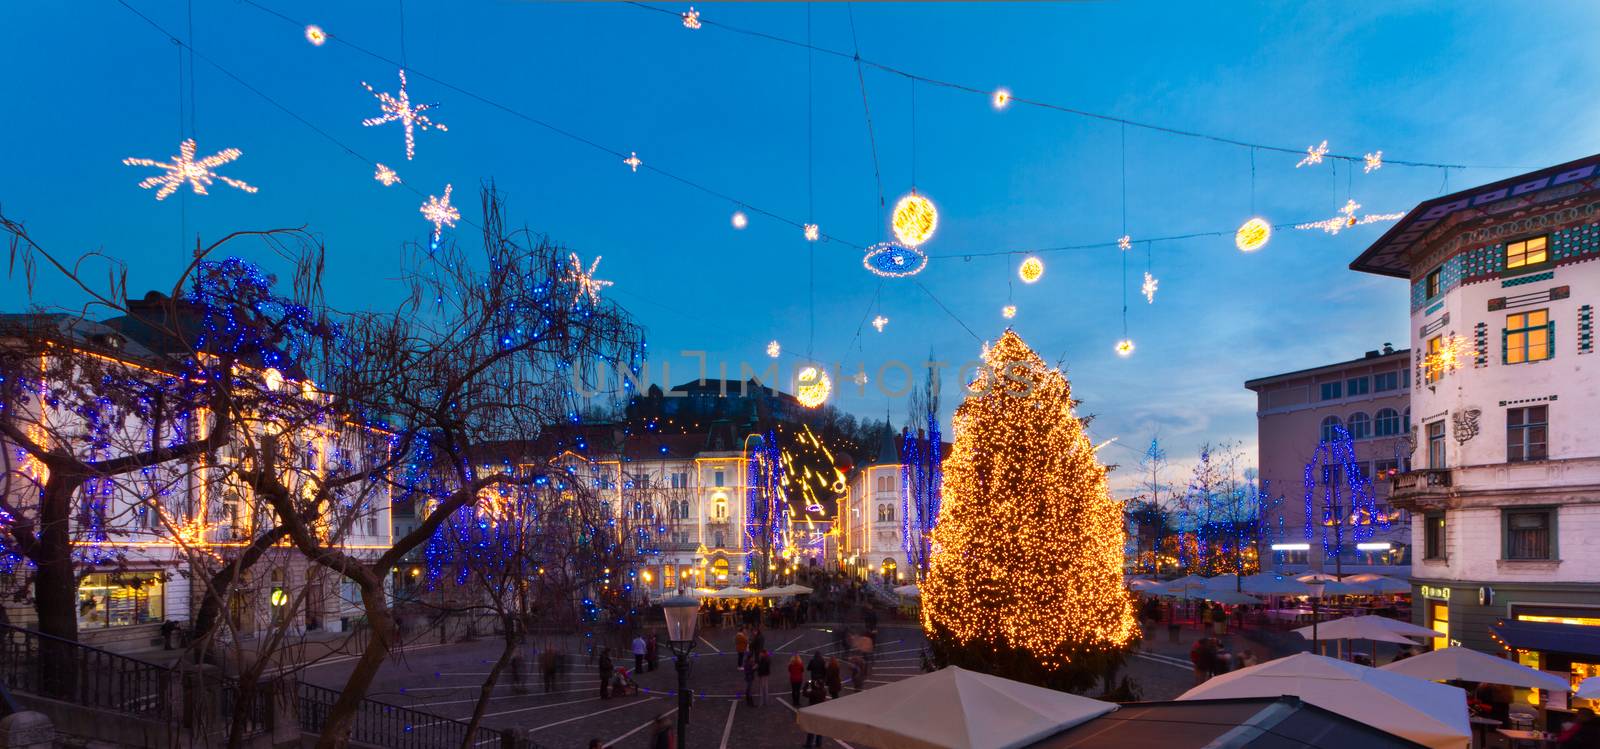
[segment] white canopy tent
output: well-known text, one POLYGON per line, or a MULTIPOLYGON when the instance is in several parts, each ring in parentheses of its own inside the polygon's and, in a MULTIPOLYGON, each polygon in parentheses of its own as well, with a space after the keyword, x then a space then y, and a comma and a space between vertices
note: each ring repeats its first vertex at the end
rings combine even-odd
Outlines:
POLYGON ((777 598, 789 595, 783 586, 771 586, 756 592, 758 596, 764 598, 777 598))
POLYGON ((1262 603, 1262 599, 1245 593, 1241 593, 1229 589, 1225 590, 1204 590, 1197 596, 1211 602, 1228 605, 1253 604, 1262 603))
POLYGON ((1287 577, 1266 573, 1260 573, 1243 577, 1242 584, 1244 592, 1257 595, 1285 595, 1298 596, 1311 594, 1310 588, 1302 582, 1291 577, 1287 577))
POLYGON ((918 586, 914 584, 909 584, 893 588, 893 592, 901 596, 915 598, 920 596, 920 590, 918 586))
POLYGON ((1589 677, 1584 680, 1575 691, 1575 696, 1587 699, 1600 699, 1600 677, 1589 677))
POLYGON ((1116 709, 1118 705, 948 666, 936 672, 913 677, 798 710, 797 721, 801 730, 877 749, 1008 749, 1023 747, 1116 709))
POLYGON ((781 587, 785 595, 800 595, 809 594, 813 592, 812 588, 803 585, 795 584, 791 584, 781 587))
MULTIPOLYGON (((1406 622, 1375 615, 1365 615, 1318 622, 1315 633, 1319 638, 1332 640, 1347 639, 1363 639, 1411 645, 1416 645, 1415 638, 1432 638, 1439 635, 1436 631, 1406 622)), ((1294 630, 1308 640, 1315 634, 1311 625, 1294 630)))
POLYGON ((1384 665, 1381 670, 1434 681, 1461 680, 1565 692, 1570 688, 1567 680, 1508 660, 1467 648, 1456 646, 1433 651, 1384 665))
POLYGON ((1296 696, 1304 701, 1425 746, 1441 749, 1463 749, 1471 739, 1465 693, 1462 689, 1304 652, 1220 675, 1180 695, 1179 700, 1296 696))
POLYGON ((707 598, 730 599, 737 599, 755 597, 759 595, 758 591, 751 590, 734 586, 729 586, 711 593, 705 596, 707 598))
POLYGON ((1359 592, 1383 595, 1390 595, 1411 592, 1411 586, 1409 582, 1377 574, 1368 573, 1364 574, 1347 576, 1338 582, 1359 592))

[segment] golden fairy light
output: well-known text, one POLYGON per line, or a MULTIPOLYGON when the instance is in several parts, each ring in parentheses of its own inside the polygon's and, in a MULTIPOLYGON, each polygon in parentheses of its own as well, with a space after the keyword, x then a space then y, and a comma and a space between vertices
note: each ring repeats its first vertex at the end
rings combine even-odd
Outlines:
POLYGON ((1295 228, 1301 230, 1320 229, 1331 235, 1336 235, 1346 228, 1380 222, 1398 220, 1404 216, 1404 212, 1383 214, 1367 214, 1357 218, 1356 211, 1362 207, 1352 199, 1348 199, 1344 207, 1340 209, 1340 214, 1330 218, 1319 221, 1297 224, 1295 228))
POLYGON ((898 200, 892 215, 892 226, 894 234, 904 245, 914 248, 930 239, 937 229, 938 215, 937 210, 932 201, 914 191, 898 200))
POLYGON ((1236 247, 1242 252, 1253 252, 1265 246, 1271 238, 1272 226, 1260 217, 1254 217, 1243 223, 1236 232, 1235 239, 1236 247))
POLYGON ((780 342, 774 339, 767 344, 765 350, 767 355, 772 358, 778 358, 781 354, 781 347, 780 342))
POLYGON ((796 398, 804 406, 808 408, 816 408, 825 403, 831 392, 831 379, 823 368, 808 366, 801 369, 797 375, 796 398))
POLYGON ((630 166, 632 172, 636 173, 639 167, 643 162, 637 156, 636 150, 635 152, 630 152, 630 156, 622 162, 630 166))
POLYGON ((613 281, 597 279, 594 275, 602 256, 596 256, 587 270, 585 270, 577 254, 573 252, 570 256, 571 265, 564 280, 575 285, 575 301, 581 301, 586 295, 591 303, 598 303, 600 292, 603 288, 614 285, 613 281))
POLYGON ((305 37, 309 43, 315 46, 322 46, 327 40, 327 34, 320 26, 314 25, 308 25, 305 29, 305 37))
POLYGON ((374 175, 374 179, 386 186, 391 186, 402 181, 395 171, 381 163, 377 163, 374 175))
POLYGON ((1314 165, 1322 163, 1328 151, 1328 141, 1324 140, 1318 145, 1308 147, 1306 156, 1301 159, 1296 165, 1296 168, 1309 165, 1314 165))
POLYGON ((238 159, 243 154, 238 148, 228 148, 206 157, 196 159, 196 141, 191 138, 180 144, 180 152, 168 162, 161 162, 146 158, 125 158, 122 163, 131 166, 158 167, 165 173, 145 178, 138 186, 147 189, 159 186, 156 195, 158 201, 164 199, 188 183, 195 194, 203 195, 208 194, 207 187, 217 180, 248 193, 255 193, 259 189, 244 182, 216 173, 214 168, 238 159))
POLYGON ((748 219, 745 213, 741 211, 735 211, 732 215, 730 221, 732 227, 738 230, 742 230, 746 228, 748 224, 748 219))
POLYGON ((460 211, 449 202, 453 185, 447 184, 443 194, 442 198, 430 195, 427 200, 419 209, 426 219, 433 224, 434 228, 433 234, 435 238, 439 236, 444 226, 454 227, 456 222, 460 217, 460 211))
POLYGON ((1036 282, 1041 278, 1044 271, 1044 264, 1039 258, 1030 256, 1023 261, 1019 267, 1018 273, 1020 278, 1024 283, 1031 284, 1036 282))
POLYGON ((1143 276, 1143 283, 1141 287, 1141 292, 1146 298, 1148 303, 1153 304, 1154 297, 1158 289, 1159 281, 1150 272, 1146 271, 1143 276))
POLYGON ((1014 318, 1017 312, 1017 307, 1014 305, 1007 305, 1002 308, 1002 316, 1006 319, 1010 319, 1014 318))
POLYGON ((379 101, 381 112, 380 116, 364 119, 362 125, 370 127, 378 126, 391 122, 399 122, 402 126, 406 148, 406 156, 408 160, 414 159, 414 131, 434 129, 447 133, 448 129, 444 124, 434 122, 423 112, 437 106, 433 104, 413 104, 409 97, 405 69, 400 69, 399 74, 400 84, 397 93, 393 95, 386 92, 378 92, 364 80, 361 85, 379 101))
POLYGON ((1383 167, 1382 150, 1371 153, 1364 154, 1364 173, 1369 173, 1383 167))
POLYGON ((699 29, 703 26, 700 20, 700 13, 691 5, 689 9, 681 14, 683 27, 690 29, 699 29))
POLYGON ((881 333, 890 320, 882 315, 877 315, 871 322, 876 331, 881 333))
POLYGON ((1008 106, 1012 99, 1012 94, 1007 88, 1000 88, 995 90, 992 96, 992 101, 993 107, 997 110, 1003 110, 1008 106))
POLYGON ((1135 348, 1134 342, 1131 339, 1125 338, 1116 343, 1115 350, 1118 356, 1126 358, 1134 352, 1135 348))
POLYGON ((1105 469, 1073 408, 1071 385, 1059 369, 1050 368, 1011 330, 984 353, 985 366, 954 415, 954 442, 944 466, 944 495, 938 523, 931 533, 931 564, 921 588, 923 625, 931 638, 951 650, 958 662, 965 654, 978 661, 1003 646, 1019 648, 1046 670, 1063 669, 1086 655, 1126 649, 1138 635, 1130 595, 1124 585, 1122 568, 1126 535, 1121 504, 1110 494, 1105 469))
POLYGON ((1117 243, 1120 250, 1125 251, 1131 249, 1132 244, 1130 235, 1126 234, 1118 238, 1117 243))
POLYGON ((804 226, 804 235, 806 240, 811 241, 818 241, 820 237, 819 225, 812 223, 806 223, 804 226))
POLYGON ((1430 382, 1461 368, 1470 356, 1470 345, 1468 340, 1452 333, 1441 338, 1438 350, 1429 350, 1424 359, 1424 365, 1430 382))

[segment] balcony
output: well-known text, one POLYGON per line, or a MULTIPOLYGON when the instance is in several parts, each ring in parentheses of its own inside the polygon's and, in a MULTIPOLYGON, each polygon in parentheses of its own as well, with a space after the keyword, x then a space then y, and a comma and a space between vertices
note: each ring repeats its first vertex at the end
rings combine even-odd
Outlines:
POLYGON ((1414 511, 1423 511, 1442 508, 1455 493, 1453 489, 1453 469, 1422 469, 1396 475, 1391 481, 1391 490, 1389 502, 1397 508, 1414 511))

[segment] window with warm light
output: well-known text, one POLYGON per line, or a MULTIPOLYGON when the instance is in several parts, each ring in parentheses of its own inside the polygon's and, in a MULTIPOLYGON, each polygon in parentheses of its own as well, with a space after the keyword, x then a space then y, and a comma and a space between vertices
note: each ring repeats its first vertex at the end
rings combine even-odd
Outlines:
POLYGON ((1548 309, 1543 309, 1507 315, 1506 326, 1503 331, 1503 361, 1507 364, 1541 361, 1552 357, 1554 345, 1554 332, 1548 309))
POLYGON ((1505 268, 1509 270, 1542 264, 1548 260, 1548 236, 1539 236, 1516 242, 1507 243, 1505 253, 1505 268))
POLYGON ((92 573, 84 575, 79 582, 77 616, 80 629, 102 628, 155 623, 163 620, 164 608, 164 576, 157 572, 137 572, 133 573, 92 573))
POLYGON ((1443 377, 1443 367, 1439 366, 1440 357, 1443 350, 1443 336, 1436 335, 1428 339, 1426 343, 1426 352, 1424 372, 1425 384, 1433 384, 1443 377))

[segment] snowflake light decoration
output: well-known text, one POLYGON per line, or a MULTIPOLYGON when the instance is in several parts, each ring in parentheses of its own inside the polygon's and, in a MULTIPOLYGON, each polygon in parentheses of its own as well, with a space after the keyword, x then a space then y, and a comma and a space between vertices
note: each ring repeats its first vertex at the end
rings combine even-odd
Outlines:
POLYGON ((579 256, 573 252, 570 256, 572 266, 569 270, 565 280, 575 285, 576 289, 574 302, 580 301, 587 295, 591 304, 597 303, 601 289, 614 285, 612 281, 596 279, 594 275, 602 256, 596 256, 587 271, 583 269, 579 256))
POLYGON ((820 230, 818 225, 813 223, 808 223, 804 225, 804 235, 807 241, 818 241, 820 237, 820 230))
POLYGON ((400 85, 396 96, 377 91, 363 80, 362 85, 379 101, 382 112, 381 116, 364 119, 362 125, 370 127, 377 126, 392 122, 400 122, 403 128, 406 146, 406 158, 411 161, 414 157, 414 130, 436 129, 445 133, 449 129, 443 124, 434 122, 422 113, 438 104, 413 104, 408 96, 406 71, 402 68, 399 72, 400 85))
POLYGON ((1006 319, 1011 319, 1015 317, 1018 308, 1014 305, 1007 305, 1002 308, 1002 316, 1006 319))
POLYGON ((448 183, 441 198, 430 195, 427 201, 419 209, 425 219, 434 225, 433 235, 436 240, 440 235, 444 226, 454 227, 456 222, 461 217, 458 209, 450 203, 452 185, 448 183))
POLYGON ((1159 281, 1147 270, 1144 274, 1144 279, 1141 287, 1141 291, 1146 298, 1148 303, 1153 304, 1153 299, 1158 287, 1159 281))
POLYGON ((315 46, 322 46, 327 40, 328 36, 324 30, 319 26, 315 25, 308 25, 305 29, 305 37, 309 43, 315 46))
POLYGON ((1379 150, 1372 153, 1368 153, 1364 155, 1364 173, 1369 173, 1381 168, 1383 164, 1382 157, 1383 152, 1379 150))
POLYGON ((207 187, 215 180, 221 180, 226 184, 248 193, 256 193, 259 189, 242 181, 218 174, 212 170, 221 165, 238 159, 243 152, 236 148, 228 148, 206 157, 195 159, 196 141, 191 138, 180 144, 180 153, 174 156, 170 162, 161 162, 146 158, 127 158, 123 160, 124 165, 162 168, 166 173, 145 178, 138 186, 147 189, 159 186, 156 195, 157 200, 163 200, 183 186, 187 182, 196 194, 203 195, 208 194, 207 187))
POLYGON ((378 163, 375 170, 374 179, 386 186, 391 186, 402 181, 395 172, 384 164, 378 163))
POLYGON ((630 157, 622 161, 631 167, 632 172, 636 173, 639 167, 643 162, 637 156, 636 150, 630 153, 630 157))
POLYGON ((1296 165, 1296 168, 1309 165, 1314 165, 1322 163, 1328 151, 1328 141, 1324 140, 1319 145, 1308 147, 1306 156, 1301 159, 1296 165))
POLYGON ((1115 346, 1115 350, 1118 356, 1126 358, 1134 352, 1135 348, 1134 342, 1130 339, 1126 338, 1117 342, 1115 346))
POLYGON ((1324 220, 1294 225, 1299 230, 1320 229, 1331 235, 1336 235, 1346 228, 1385 221, 1394 221, 1403 217, 1405 213, 1367 214, 1357 218, 1356 211, 1362 206, 1350 198, 1338 215, 1324 220))
POLYGON ((890 320, 882 315, 878 315, 870 322, 876 330, 881 333, 890 320))
POLYGON ((780 343, 776 340, 771 340, 766 346, 765 350, 767 355, 772 358, 778 358, 781 353, 781 348, 780 343))
POLYGON ((1131 236, 1125 234, 1118 239, 1117 243, 1120 250, 1125 251, 1131 249, 1131 236))
POLYGON ((700 18, 700 14, 692 5, 688 10, 682 13, 682 23, 685 28, 692 29, 700 29, 702 25, 700 18))

